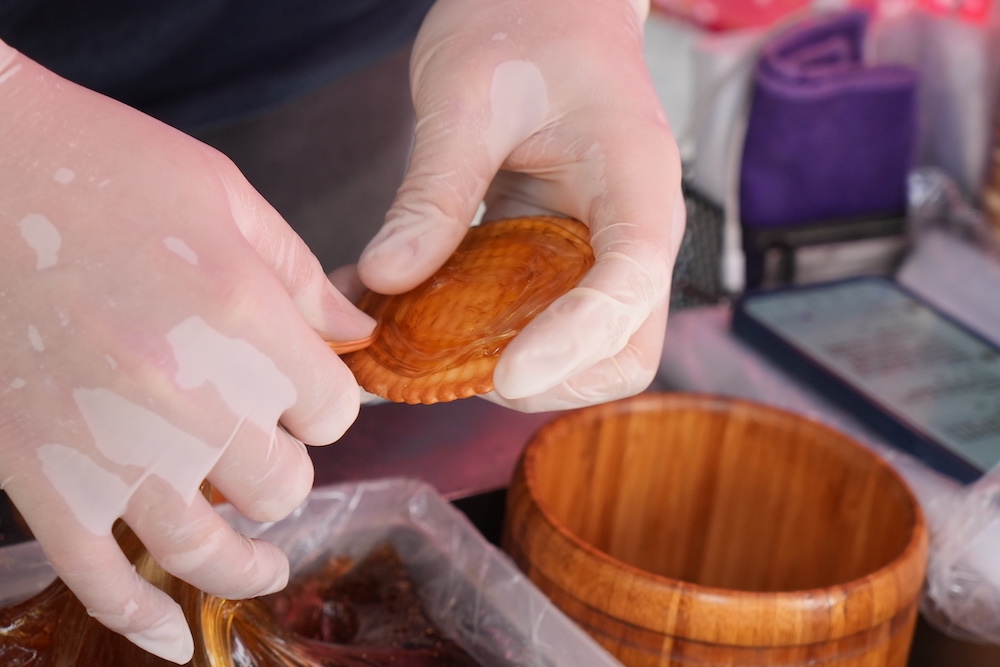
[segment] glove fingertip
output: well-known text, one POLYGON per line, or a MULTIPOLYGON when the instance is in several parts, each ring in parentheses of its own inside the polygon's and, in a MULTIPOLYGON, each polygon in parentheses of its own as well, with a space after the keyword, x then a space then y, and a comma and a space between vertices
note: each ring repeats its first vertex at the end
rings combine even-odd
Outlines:
POLYGON ((577 364, 569 350, 547 350, 538 345, 516 345, 512 344, 505 352, 498 363, 493 376, 495 390, 503 399, 512 400, 530 397, 543 393, 571 376, 577 364))
POLYGON ((194 651, 194 641, 180 606, 174 603, 163 616, 147 628, 137 631, 125 633, 124 636, 135 645, 165 660, 178 664, 186 664, 191 661, 194 651))
POLYGON ((419 218, 407 215, 388 222, 361 255, 358 265, 358 272, 364 284, 374 291, 386 294, 394 294, 404 292, 417 286, 442 265, 455 249, 467 230, 467 226, 458 226, 451 222, 430 218, 419 218))

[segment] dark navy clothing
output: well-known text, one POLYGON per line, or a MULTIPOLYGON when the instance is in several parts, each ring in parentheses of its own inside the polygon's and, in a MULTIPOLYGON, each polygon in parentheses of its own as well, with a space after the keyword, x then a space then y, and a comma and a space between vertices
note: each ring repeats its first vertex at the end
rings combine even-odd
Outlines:
POLYGON ((64 77, 122 101, 182 129, 190 130, 244 116, 318 87, 367 64, 412 39, 433 0, 0 0, 0 39, 64 77))

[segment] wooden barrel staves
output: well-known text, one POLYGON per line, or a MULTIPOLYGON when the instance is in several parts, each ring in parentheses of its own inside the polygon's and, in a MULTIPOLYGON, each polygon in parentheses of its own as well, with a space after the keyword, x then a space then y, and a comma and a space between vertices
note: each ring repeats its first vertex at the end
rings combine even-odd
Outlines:
POLYGON ((503 546, 525 572, 560 608, 628 666, 742 665, 905 666, 912 638, 927 561, 927 533, 921 510, 906 484, 883 460, 841 433, 805 418, 745 401, 674 394, 648 394, 564 414, 542 428, 530 441, 517 467, 509 492, 503 546))

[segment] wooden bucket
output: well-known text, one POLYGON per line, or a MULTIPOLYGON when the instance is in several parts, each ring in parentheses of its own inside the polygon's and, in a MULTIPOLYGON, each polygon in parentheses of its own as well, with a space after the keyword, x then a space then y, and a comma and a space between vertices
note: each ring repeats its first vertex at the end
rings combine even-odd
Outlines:
POLYGON ((927 533, 920 508, 903 480, 879 458, 844 435, 803 417, 744 401, 688 395, 644 394, 631 399, 566 413, 545 426, 531 439, 518 465, 509 492, 503 542, 507 552, 552 601, 627 666, 743 665, 904 666, 909 652, 926 567, 927 533))

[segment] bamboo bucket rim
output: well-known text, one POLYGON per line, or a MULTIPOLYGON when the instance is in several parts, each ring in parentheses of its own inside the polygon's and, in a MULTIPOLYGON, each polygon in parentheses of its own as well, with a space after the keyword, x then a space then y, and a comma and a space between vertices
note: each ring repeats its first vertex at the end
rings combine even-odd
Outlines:
MULTIPOLYGON (((903 592, 894 598, 915 602, 922 589, 928 545, 925 517, 917 499, 901 475, 882 458, 847 435, 811 417, 745 399, 705 393, 648 392, 628 398, 566 412, 540 427, 530 438, 515 469, 515 481, 521 476, 534 510, 546 525, 546 546, 559 552, 566 564, 562 569, 540 572, 549 582, 601 614, 617 613, 617 617, 638 628, 660 632, 668 630, 667 620, 677 614, 680 597, 685 597, 686 616, 695 617, 695 607, 714 612, 705 614, 710 618, 724 607, 736 626, 758 625, 763 611, 791 606, 804 613, 828 617, 829 626, 810 629, 796 620, 783 627, 775 613, 768 630, 774 645, 802 645, 846 637, 869 629, 878 623, 892 619, 905 605, 884 605, 863 624, 851 623, 845 613, 849 586, 853 594, 867 588, 874 594, 880 587, 903 592), (558 520, 553 511, 539 498, 532 464, 547 433, 570 421, 596 421, 622 413, 623 408, 629 412, 686 408, 721 410, 743 409, 773 418, 792 419, 817 432, 844 442, 881 469, 896 486, 912 510, 912 531, 901 551, 887 563, 862 577, 824 587, 782 591, 759 592, 727 589, 694 583, 647 571, 611 555, 586 542, 558 520), (607 594, 597 600, 567 584, 570 572, 585 566, 599 580, 602 573, 621 571, 628 573, 647 590, 656 591, 655 599, 670 602, 655 610, 621 604, 613 609, 603 609, 607 594)), ((686 639, 751 646, 712 624, 694 623, 688 624, 686 639)), ((603 591, 599 584, 591 590, 603 591)))

